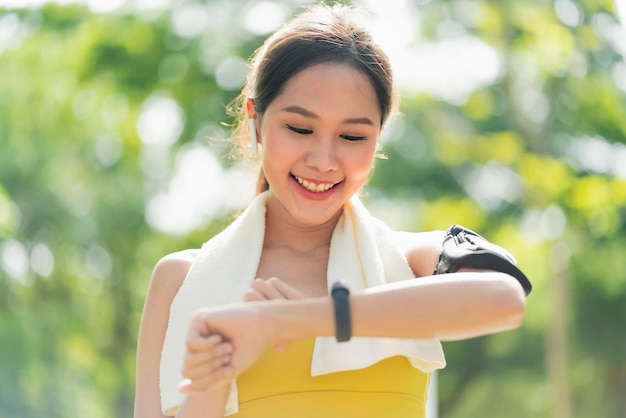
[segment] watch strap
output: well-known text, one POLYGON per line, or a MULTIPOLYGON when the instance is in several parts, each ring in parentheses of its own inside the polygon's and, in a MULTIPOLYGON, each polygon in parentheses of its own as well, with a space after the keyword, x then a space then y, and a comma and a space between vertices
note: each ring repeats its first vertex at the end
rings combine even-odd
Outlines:
POLYGON ((344 342, 350 340, 352 332, 350 307, 349 298, 349 289, 342 283, 338 281, 333 284, 331 291, 331 296, 333 300, 336 334, 337 342, 344 342))

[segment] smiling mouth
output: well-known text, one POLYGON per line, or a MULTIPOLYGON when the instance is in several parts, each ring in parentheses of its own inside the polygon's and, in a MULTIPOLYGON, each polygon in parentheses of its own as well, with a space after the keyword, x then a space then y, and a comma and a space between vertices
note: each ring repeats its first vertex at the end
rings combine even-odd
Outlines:
POLYGON ((342 182, 334 183, 316 183, 306 180, 292 174, 292 176, 298 183, 311 192, 319 193, 327 191, 331 189, 342 182))

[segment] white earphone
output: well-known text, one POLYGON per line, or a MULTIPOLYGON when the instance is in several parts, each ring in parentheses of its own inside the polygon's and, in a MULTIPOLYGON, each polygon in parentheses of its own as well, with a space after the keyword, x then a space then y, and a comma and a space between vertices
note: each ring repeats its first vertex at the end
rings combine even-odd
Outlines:
POLYGON ((255 120, 252 118, 248 118, 248 125, 250 144, 251 151, 251 155, 256 155, 257 153, 257 137, 256 133, 255 120))

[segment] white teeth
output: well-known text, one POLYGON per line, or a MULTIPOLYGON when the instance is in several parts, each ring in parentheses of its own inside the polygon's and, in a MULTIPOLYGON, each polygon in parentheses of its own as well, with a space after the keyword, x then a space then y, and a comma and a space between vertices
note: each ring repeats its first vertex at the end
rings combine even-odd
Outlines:
POLYGON ((316 184, 300 178, 296 176, 293 177, 298 181, 299 185, 300 184, 308 190, 312 192, 321 192, 326 191, 335 186, 335 184, 324 183, 316 184))

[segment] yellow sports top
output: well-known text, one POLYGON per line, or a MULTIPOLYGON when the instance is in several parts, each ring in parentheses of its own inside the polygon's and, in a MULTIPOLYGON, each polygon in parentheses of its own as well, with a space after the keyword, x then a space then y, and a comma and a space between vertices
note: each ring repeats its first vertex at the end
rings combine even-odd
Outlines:
POLYGON ((246 418, 371 418, 391 417, 396 418, 424 418, 429 375, 411 366, 405 357, 396 356, 381 361, 365 369, 340 372, 317 376, 310 376, 310 368, 314 339, 305 339, 294 343, 281 352, 269 349, 253 367, 237 378, 239 401, 239 413, 230 416, 246 418))

